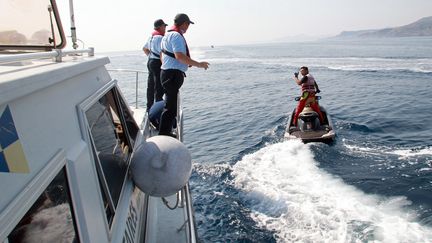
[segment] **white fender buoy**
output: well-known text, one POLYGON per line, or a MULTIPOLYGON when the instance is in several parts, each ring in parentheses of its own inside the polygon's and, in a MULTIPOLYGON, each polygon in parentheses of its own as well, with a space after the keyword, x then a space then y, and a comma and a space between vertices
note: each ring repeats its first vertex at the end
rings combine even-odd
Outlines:
POLYGON ((160 197, 164 197, 172 195, 178 192, 181 188, 185 186, 190 177, 192 168, 191 156, 186 146, 177 139, 167 136, 154 136, 143 142, 135 152, 132 158, 130 169, 134 182, 139 189, 150 196, 160 197))

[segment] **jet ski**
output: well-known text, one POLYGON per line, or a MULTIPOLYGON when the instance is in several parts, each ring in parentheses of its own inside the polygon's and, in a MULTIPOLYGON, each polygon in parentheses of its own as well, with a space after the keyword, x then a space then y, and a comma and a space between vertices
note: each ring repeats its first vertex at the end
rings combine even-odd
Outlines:
MULTIPOLYGON (((294 108, 289 120, 285 134, 285 138, 292 139, 300 138, 304 143, 312 142, 316 142, 331 143, 335 140, 335 135, 334 127, 329 115, 324 107, 320 105, 320 109, 324 118, 323 124, 320 123, 319 117, 318 113, 313 110, 310 106, 309 100, 308 102, 303 110, 299 115, 297 123, 295 127, 293 121, 296 110, 296 108, 294 108)), ((321 96, 315 96, 316 102, 321 99, 321 96)), ((295 100, 299 101, 301 97, 296 97, 295 100)))

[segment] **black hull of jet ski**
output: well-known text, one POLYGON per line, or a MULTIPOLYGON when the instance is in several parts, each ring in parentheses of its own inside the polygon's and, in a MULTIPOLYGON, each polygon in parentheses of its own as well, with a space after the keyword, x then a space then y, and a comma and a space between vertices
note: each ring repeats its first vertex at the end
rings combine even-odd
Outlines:
MULTIPOLYGON (((296 110, 294 109, 290 116, 289 120, 285 134, 285 138, 292 139, 301 139, 304 143, 315 142, 321 142, 329 144, 334 142, 336 134, 335 135, 334 127, 329 115, 324 107, 320 106, 321 111, 324 117, 324 123, 319 125, 319 120, 315 121, 311 120, 302 121, 299 117, 297 126, 294 126, 293 121, 294 115, 296 110)), ((305 112, 303 110, 302 114, 305 112)), ((308 113, 305 114, 308 115, 308 113)))

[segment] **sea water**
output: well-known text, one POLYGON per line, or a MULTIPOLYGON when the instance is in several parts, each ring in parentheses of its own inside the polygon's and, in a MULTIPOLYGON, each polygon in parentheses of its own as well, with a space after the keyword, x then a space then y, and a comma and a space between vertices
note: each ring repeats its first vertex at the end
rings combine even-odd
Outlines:
MULTIPOLYGON (((385 38, 366 40, 324 40, 316 42, 204 47, 192 49, 193 58, 210 62, 210 68, 206 71, 194 67, 189 70, 181 91, 184 113, 184 142, 192 153, 194 168, 190 183, 193 197, 198 236, 202 242, 432 242, 432 38, 385 38), (320 104, 326 108, 333 121, 337 135, 335 144, 329 145, 317 143, 304 144, 297 140, 286 141, 283 136, 289 116, 296 104, 293 98, 301 93, 292 78, 301 66, 308 66, 322 90, 320 104)), ((124 68, 146 70, 146 56, 138 52, 111 53, 111 68, 124 68)), ((135 104, 134 79, 113 73, 130 104, 135 104)), ((145 107, 146 76, 140 78, 139 106, 145 107)))

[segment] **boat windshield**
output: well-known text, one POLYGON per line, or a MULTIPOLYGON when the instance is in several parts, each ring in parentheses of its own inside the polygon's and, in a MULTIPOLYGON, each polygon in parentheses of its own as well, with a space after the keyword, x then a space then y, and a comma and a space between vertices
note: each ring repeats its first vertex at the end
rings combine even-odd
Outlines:
POLYGON ((55 0, 0 0, 0 50, 51 50, 54 48, 63 48, 66 43, 55 0))

